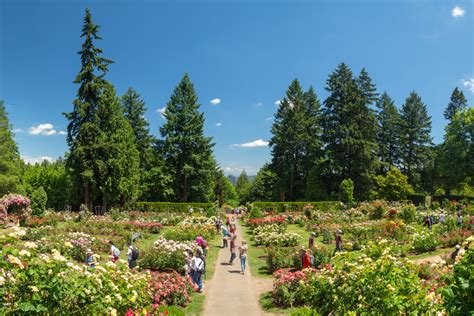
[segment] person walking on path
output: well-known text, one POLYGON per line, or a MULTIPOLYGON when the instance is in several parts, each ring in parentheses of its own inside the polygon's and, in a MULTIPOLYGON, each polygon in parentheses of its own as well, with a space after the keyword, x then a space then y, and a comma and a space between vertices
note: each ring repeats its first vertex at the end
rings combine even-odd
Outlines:
POLYGON ((314 245, 315 238, 315 234, 316 233, 312 232, 309 237, 308 245, 309 243, 309 249, 312 249, 314 245))
POLYGON ((227 248, 228 246, 228 240, 230 236, 230 234, 226 228, 224 227, 222 227, 222 233, 223 243, 222 248, 227 248))
POLYGON ((128 265, 130 269, 134 269, 137 265, 137 261, 139 257, 139 249, 134 246, 133 246, 132 242, 129 242, 129 247, 127 251, 128 265))
POLYGON ((226 225, 227 229, 229 229, 230 223, 230 219, 227 215, 226 220, 226 225))
POLYGON ((241 262, 242 275, 243 274, 245 274, 246 262, 248 248, 247 244, 245 240, 242 240, 242 244, 239 248, 239 254, 241 262))
POLYGON ((311 264, 310 250, 306 250, 304 254, 304 256, 302 262, 302 269, 310 268, 311 264))
POLYGON ((341 238, 342 231, 337 229, 335 239, 336 247, 335 252, 342 251, 343 251, 342 244, 342 236, 341 238))
POLYGON ((234 234, 233 234, 230 241, 230 250, 231 256, 229 262, 230 265, 234 264, 233 263, 233 261, 236 257, 236 247, 237 249, 236 243, 235 241, 237 236, 234 234))
POLYGON ((199 287, 198 288, 198 292, 202 293, 202 274, 204 274, 205 270, 205 260, 202 254, 202 250, 198 248, 195 255, 192 259, 191 264, 193 272, 193 284, 194 284, 199 287))
POLYGON ((110 260, 114 263, 118 260, 120 255, 120 251, 114 244, 112 240, 109 241, 110 247, 110 252, 109 250, 110 260))

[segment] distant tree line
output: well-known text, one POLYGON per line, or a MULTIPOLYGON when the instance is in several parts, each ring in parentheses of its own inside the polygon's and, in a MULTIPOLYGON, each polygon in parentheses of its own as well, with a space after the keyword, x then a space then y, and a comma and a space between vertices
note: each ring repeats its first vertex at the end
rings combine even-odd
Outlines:
POLYGON ((159 139, 150 133, 149 124, 145 118, 146 104, 138 92, 131 87, 120 98, 106 76, 113 61, 103 56, 103 51, 95 45, 100 39, 98 25, 93 22, 90 12, 86 10, 81 36, 83 43, 79 52, 81 67, 74 81, 78 88, 71 112, 63 113, 68 121, 67 135, 68 151, 63 159, 34 165, 25 165, 21 159, 3 101, 0 101, 0 196, 8 192, 45 195, 47 207, 61 209, 70 204, 75 210, 83 203, 89 208, 100 206, 104 209, 127 206, 136 201, 150 201, 244 203, 251 200, 272 201, 296 201, 337 199, 345 196, 359 200, 377 198, 397 199, 413 192, 473 194, 474 178, 474 109, 467 106, 467 100, 459 89, 455 89, 444 114, 448 121, 443 144, 433 145, 431 135, 431 119, 421 98, 415 91, 411 92, 399 110, 387 92, 379 93, 365 68, 356 76, 346 64, 340 64, 328 78, 325 86, 330 95, 321 103, 313 86, 305 91, 296 78, 290 85, 275 114, 270 143, 272 159, 260 169, 252 182, 244 171, 233 186, 215 161, 212 138, 203 135, 204 119, 196 92, 187 73, 174 89, 163 115, 167 121, 160 127, 159 139))
POLYGON ((387 92, 379 93, 365 68, 356 76, 346 64, 342 63, 327 78, 326 89, 329 93, 322 105, 312 86, 305 92, 297 79, 291 83, 275 115, 270 143, 272 160, 261 169, 247 191, 244 199, 268 201, 274 200, 285 201, 320 200, 340 198, 340 186, 343 180, 352 180, 355 198, 359 200, 378 198, 392 199, 405 197, 410 193, 445 194, 443 193, 474 195, 474 109, 468 106, 464 93, 455 87, 444 114, 448 122, 445 130, 444 143, 437 145, 432 144, 431 131, 432 123, 425 104, 416 92, 412 91, 399 110, 387 92), (396 196, 390 192, 399 192, 396 196))

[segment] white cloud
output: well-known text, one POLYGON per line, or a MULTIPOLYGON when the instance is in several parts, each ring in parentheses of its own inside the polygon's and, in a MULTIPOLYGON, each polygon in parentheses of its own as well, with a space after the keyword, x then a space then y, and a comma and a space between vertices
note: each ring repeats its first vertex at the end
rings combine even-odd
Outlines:
POLYGON ((470 91, 474 93, 474 78, 470 78, 472 79, 462 80, 462 84, 470 91))
POLYGON ((232 146, 237 147, 251 148, 260 147, 265 147, 269 145, 269 142, 261 139, 259 139, 254 141, 241 144, 235 144, 232 146))
POLYGON ((263 103, 260 101, 255 104, 256 107, 260 107, 263 106, 263 103))
POLYGON ((454 18, 458 18, 464 16, 465 14, 465 10, 462 8, 458 6, 456 6, 452 9, 451 13, 454 18))
POLYGON ((222 123, 218 122, 220 123, 216 123, 217 128, 218 127, 222 126, 222 123))
POLYGON ((165 106, 161 108, 159 108, 155 111, 159 113, 160 113, 161 117, 164 118, 165 118, 164 114, 167 107, 165 106))
POLYGON ((29 128, 28 133, 31 135, 39 135, 48 136, 55 135, 57 132, 52 124, 48 123, 43 123, 45 124, 40 124, 36 126, 31 126, 33 127, 29 128))
POLYGON ((26 132, 24 130, 20 128, 17 128, 12 131, 15 133, 21 133, 26 132))
POLYGON ((250 166, 239 166, 229 165, 224 168, 224 172, 227 174, 230 174, 236 176, 240 175, 242 171, 246 171, 247 175, 253 175, 257 173, 258 171, 258 169, 254 167, 250 166))
POLYGON ((217 105, 221 103, 221 99, 220 98, 217 98, 210 100, 210 103, 214 105, 217 105))
POLYGON ((53 158, 52 157, 44 156, 36 157, 24 156, 22 157, 21 157, 25 163, 30 164, 42 163, 43 161, 47 161, 52 162, 53 160, 53 158))
POLYGON ((273 103, 278 106, 281 104, 281 100, 277 100, 273 103))
POLYGON ((264 120, 266 121, 270 121, 274 119, 273 115, 272 117, 269 117, 264 120))
POLYGON ((61 135, 67 135, 67 132, 63 131, 59 131, 58 134, 61 135))

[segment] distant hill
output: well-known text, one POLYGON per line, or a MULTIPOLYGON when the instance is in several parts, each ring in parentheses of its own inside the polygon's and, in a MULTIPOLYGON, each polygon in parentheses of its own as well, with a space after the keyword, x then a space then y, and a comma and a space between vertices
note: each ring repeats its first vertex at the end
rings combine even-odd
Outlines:
MULTIPOLYGON (((238 176, 231 175, 227 175, 227 177, 231 183, 233 183, 235 186, 238 178, 238 176)), ((253 181, 254 180, 256 176, 254 175, 249 175, 247 176, 250 181, 253 181)))

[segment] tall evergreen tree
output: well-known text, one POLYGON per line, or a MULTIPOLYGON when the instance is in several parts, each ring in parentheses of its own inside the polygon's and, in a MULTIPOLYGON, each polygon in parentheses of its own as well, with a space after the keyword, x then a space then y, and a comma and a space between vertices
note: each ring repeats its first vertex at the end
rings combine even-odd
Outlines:
POLYGON ((145 114, 147 109, 145 103, 141 98, 140 94, 130 87, 127 91, 121 98, 121 102, 124 113, 130 124, 134 132, 136 146, 139 151, 140 157, 140 199, 148 201, 162 201, 166 200, 172 195, 173 191, 170 187, 171 179, 169 173, 165 172, 165 164, 162 154, 156 144, 157 140, 149 133, 149 124, 145 117, 145 114))
POLYGON ((304 189, 304 177, 301 169, 302 159, 304 156, 305 146, 309 146, 309 141, 305 136, 306 122, 306 110, 305 103, 313 96, 306 96, 301 87, 299 82, 296 78, 290 85, 286 93, 286 97, 281 101, 271 130, 273 135, 270 141, 272 153, 272 161, 271 165, 278 177, 278 182, 277 187, 279 192, 280 200, 287 200, 292 201, 301 196, 304 189), (304 144, 306 139, 308 144, 304 144))
MULTIPOLYGON (((366 86, 362 89, 361 78, 355 79, 349 67, 342 62, 328 78, 326 90, 330 93, 324 104, 324 137, 332 175, 331 182, 326 186, 335 191, 343 179, 352 179, 355 183, 356 198, 368 198, 373 184, 377 165, 376 120, 374 113, 369 107, 373 93, 366 86)), ((369 82, 366 77, 363 82, 369 82)))
POLYGON ((21 168, 23 163, 21 161, 17 145, 13 138, 14 136, 11 125, 10 125, 7 112, 3 100, 0 100, 0 197, 9 192, 17 192, 22 191, 20 182, 21 168))
POLYGON ((102 49, 95 47, 95 41, 101 39, 98 34, 99 26, 93 23, 90 12, 87 8, 81 35, 84 40, 80 53, 81 59, 81 69, 74 82, 80 85, 74 103, 73 111, 64 115, 69 120, 67 141, 70 148, 70 153, 67 158, 67 165, 71 168, 76 185, 79 190, 84 189, 77 194, 90 209, 94 205, 101 205, 106 210, 109 205, 123 204, 136 196, 138 173, 138 152, 134 143, 133 131, 124 116, 113 87, 104 78, 112 61, 102 56, 102 49))
POLYGON ((303 179, 305 187, 304 197, 308 198, 309 196, 308 191, 314 191, 313 186, 320 186, 321 178, 315 174, 311 174, 311 170, 321 169, 321 165, 323 158, 322 123, 322 112, 320 102, 312 86, 308 90, 305 94, 305 115, 303 135, 303 156, 300 168, 303 174, 303 179))
POLYGON ((188 74, 185 75, 174 91, 167 105, 164 115, 167 121, 160 129, 161 135, 163 137, 162 148, 164 155, 167 169, 172 172, 173 184, 173 189, 175 196, 175 200, 183 202, 192 201, 208 201, 212 198, 214 185, 213 185, 215 168, 216 164, 213 155, 213 147, 212 138, 204 136, 203 130, 204 124, 204 118, 203 113, 199 112, 199 104, 193 85, 190 80, 188 74))
POLYGON ((413 90, 406 100, 401 110, 400 129, 400 154, 402 171, 407 175, 410 183, 417 189, 421 189, 421 179, 420 174, 427 165, 429 157, 429 149, 432 143, 432 139, 430 135, 431 131, 431 118, 428 114, 426 106, 422 101, 420 96, 413 90))
POLYGON ((275 187, 277 179, 277 175, 273 172, 269 165, 270 164, 265 164, 258 172, 254 180, 251 184, 250 190, 249 199, 253 201, 272 201, 276 199, 275 192, 275 187))
POLYGON ((136 147, 134 131, 125 117, 114 88, 111 84, 106 84, 95 114, 95 124, 99 127, 100 131, 99 137, 96 139, 93 165, 94 174, 95 200, 102 205, 105 211, 109 205, 118 205, 122 206, 134 200, 138 197, 138 192, 140 176, 139 161, 139 153, 136 147))
POLYGON ((460 191, 463 182, 474 187, 474 108, 471 107, 464 110, 459 111, 451 118, 451 122, 446 126, 446 130, 444 138, 444 142, 441 146, 440 168, 442 173, 443 186, 447 193, 451 193, 454 190, 460 191))
POLYGON ((149 133, 149 124, 145 117, 145 114, 147 109, 145 103, 141 98, 139 93, 132 88, 130 87, 121 98, 121 102, 125 116, 128 120, 134 132, 136 140, 136 146, 140 153, 140 160, 141 166, 145 166, 148 159, 147 155, 154 140, 153 136, 149 133))
POLYGON ((451 121, 457 112, 462 111, 467 107, 467 101, 462 91, 460 90, 456 87, 453 91, 451 96, 450 101, 445 111, 444 112, 444 116, 447 120, 451 121))
POLYGON ((399 131, 400 119, 400 115, 393 101, 387 92, 383 92, 380 99, 377 101, 376 105, 379 110, 377 115, 378 123, 377 139, 379 151, 379 158, 381 162, 382 171, 387 172, 391 166, 397 166, 399 159, 399 143, 400 135, 399 131))
POLYGON ((373 105, 377 100, 378 102, 378 94, 376 91, 376 85, 373 83, 371 78, 365 68, 363 68, 360 72, 358 77, 356 78, 356 82, 362 92, 362 95, 364 99, 367 106, 373 105))
POLYGON ((236 183, 236 191, 239 199, 239 203, 243 204, 244 203, 248 201, 249 192, 251 185, 251 183, 249 179, 245 170, 243 170, 239 176, 236 183))

